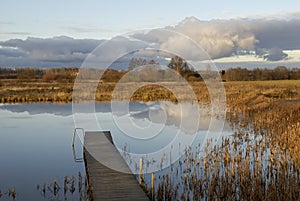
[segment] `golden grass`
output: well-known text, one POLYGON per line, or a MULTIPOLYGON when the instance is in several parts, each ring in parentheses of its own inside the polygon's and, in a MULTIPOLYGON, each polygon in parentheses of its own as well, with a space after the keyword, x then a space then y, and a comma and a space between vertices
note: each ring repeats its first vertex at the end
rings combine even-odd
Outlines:
MULTIPOLYGON (((230 107, 244 104, 250 107, 259 105, 261 103, 268 103, 283 99, 286 100, 295 100, 300 99, 300 80, 280 80, 278 81, 251 81, 225 82, 224 85, 226 90, 227 102, 230 107)), ((20 81, 6 79, 8 80, 1 80, 2 85, 0 85, 0 102, 4 103, 29 102, 68 102, 72 101, 73 83, 49 82, 44 82, 33 80, 20 81)), ((147 83, 150 85, 141 88, 131 96, 131 100, 135 101, 139 100, 144 101, 167 100, 169 97, 172 102, 174 99, 169 91, 163 90, 157 84, 155 88, 152 83, 147 83)), ((116 83, 105 82, 98 85, 96 96, 96 101, 111 101, 112 93, 116 85, 116 83)), ((208 91, 204 82, 191 82, 190 84, 194 91, 199 101, 199 102, 208 103, 210 102, 210 97, 208 91)), ((125 83, 126 87, 130 88, 136 85, 136 83, 125 83)), ((164 83, 167 86, 173 87, 175 83, 164 83)))
MULTIPOLYGON (((165 176, 157 191, 156 200, 187 200, 192 193, 195 200, 203 198, 209 200, 300 200, 300 194, 300 88, 300 80, 284 80, 282 81, 249 81, 225 82, 226 97, 228 108, 227 119, 235 129, 234 140, 223 139, 222 147, 216 147, 214 152, 209 154, 204 161, 197 161, 190 153, 182 163, 189 163, 190 172, 181 172, 184 189, 181 196, 176 189, 176 184, 172 184, 169 175, 165 176), (241 144, 247 144, 243 149, 241 144), (254 137, 251 141, 249 136, 254 137)), ((0 102, 5 103, 30 102, 72 102, 73 83, 48 82, 27 81, 1 80, 0 91, 0 102)), ((149 83, 149 85, 140 88, 130 96, 130 101, 144 101, 167 100, 175 102, 178 98, 168 89, 149 83)), ((110 101, 116 83, 104 82, 97 87, 96 101, 110 101)), ((199 102, 204 103, 210 103, 210 97, 204 82, 190 82, 199 102)), ((126 83, 125 92, 131 87, 135 87, 136 83, 126 83)), ((164 83, 171 87, 175 83, 164 83)))
MULTIPOLYGON (((229 137, 223 138, 221 144, 213 147, 213 151, 207 148, 203 159, 199 159, 199 152, 191 151, 191 148, 187 148, 185 153, 179 162, 180 166, 175 166, 166 172, 164 176, 160 177, 156 197, 157 200, 265 200, 300 200, 300 121, 300 100, 280 100, 278 101, 272 101, 267 105, 263 107, 246 107, 242 110, 233 108, 232 112, 228 113, 227 119, 231 124, 234 131, 233 136, 229 137)), ((209 148, 212 141, 208 141, 209 148)))

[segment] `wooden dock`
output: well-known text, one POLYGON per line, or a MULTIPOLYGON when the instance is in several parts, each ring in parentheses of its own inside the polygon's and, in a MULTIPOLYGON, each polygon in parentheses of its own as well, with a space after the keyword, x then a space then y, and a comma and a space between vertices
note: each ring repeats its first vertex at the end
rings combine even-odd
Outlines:
POLYGON ((113 144, 113 142, 109 131, 94 131, 92 132, 85 132, 84 142, 85 146, 84 151, 84 157, 86 172, 91 190, 89 194, 89 200, 94 200, 96 201, 101 200, 126 201, 124 200, 139 201, 149 201, 149 199, 145 193, 139 185, 134 175, 132 174, 127 174, 131 171, 113 144), (110 164, 111 166, 120 168, 123 172, 116 171, 109 168, 110 164), (97 161, 105 161, 101 163, 97 161), (124 172, 129 172, 127 173, 122 173, 124 172))

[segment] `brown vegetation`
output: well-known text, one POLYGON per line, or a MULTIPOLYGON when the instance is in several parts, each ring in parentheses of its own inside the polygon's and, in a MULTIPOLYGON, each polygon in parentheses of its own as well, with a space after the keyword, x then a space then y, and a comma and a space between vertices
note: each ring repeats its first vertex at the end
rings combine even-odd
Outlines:
MULTIPOLYGON (((158 189, 156 189, 156 200, 300 200, 300 137, 300 98, 299 94, 300 86, 300 81, 265 81, 263 82, 231 82, 225 83, 228 107, 227 119, 234 131, 233 135, 222 139, 221 145, 213 147, 213 152, 206 150, 204 158, 199 159, 199 152, 191 151, 191 148, 187 148, 185 154, 179 161, 180 166, 176 166, 172 168, 164 175, 158 178, 158 189)), ((212 142, 208 141, 208 148, 212 142)), ((199 144, 197 150, 201 150, 199 144)))
POLYGON ((279 66, 274 69, 262 69, 258 68, 251 70, 249 70, 245 68, 232 68, 227 70, 223 75, 223 79, 227 80, 228 81, 244 81, 273 80, 299 80, 300 78, 300 69, 288 69, 284 66, 279 66))
POLYGON ((172 169, 163 176, 159 178, 159 183, 156 195, 156 200, 300 200, 300 174, 299 169, 291 159, 287 152, 278 147, 274 148, 271 139, 265 136, 256 136, 248 135, 253 132, 246 129, 235 132, 234 136, 230 138, 223 138, 220 146, 214 147, 213 152, 206 152, 206 156, 202 159, 198 159, 198 152, 194 153, 188 148, 183 157, 179 162, 180 166, 172 169))
POLYGON ((42 197, 42 199, 51 200, 74 200, 75 197, 77 201, 78 200, 88 200, 87 196, 89 193, 89 189, 88 182, 86 176, 84 177, 79 171, 77 176, 71 175, 73 176, 66 176, 62 179, 54 179, 53 181, 49 183, 37 184, 36 188, 39 192, 42 197))
MULTIPOLYGON (((227 113, 227 118, 234 130, 234 135, 230 138, 223 138, 221 146, 215 147, 213 152, 209 152, 203 160, 198 161, 196 155, 188 150, 182 160, 183 168, 167 174, 162 179, 156 194, 157 200, 188 200, 191 196, 196 200, 204 198, 208 200, 300 200, 300 121, 300 80, 288 80, 292 79, 299 79, 299 69, 288 70, 281 67, 272 70, 262 70, 256 69, 251 71, 243 69, 231 69, 222 74, 228 80, 224 84, 228 108, 227 113), (177 184, 171 182, 175 174, 182 175, 183 189, 180 195, 178 193, 177 184), (286 79, 273 81, 247 81, 250 80, 268 80, 270 79, 286 79), (230 82, 230 80, 244 80, 246 81, 230 82)), ((30 102, 71 102, 74 79, 78 70, 57 70, 35 71, 27 69, 20 73, 8 70, 9 74, 0 73, 0 102, 5 103, 30 102), (33 78, 28 78, 34 74, 33 78)), ((185 98, 175 96, 168 88, 177 84, 172 82, 164 83, 166 87, 157 86, 150 80, 146 81, 147 85, 140 88, 131 95, 130 100, 140 100, 144 101, 167 100, 175 101, 185 98)), ((97 90, 96 101, 110 101, 118 80, 127 72, 111 70, 105 73, 97 90)), ((204 103, 210 103, 210 96, 204 82, 189 80, 199 102, 204 103)), ((124 83, 124 90, 135 87, 135 82, 124 83)), ((93 82, 99 82, 96 78, 93 82)))

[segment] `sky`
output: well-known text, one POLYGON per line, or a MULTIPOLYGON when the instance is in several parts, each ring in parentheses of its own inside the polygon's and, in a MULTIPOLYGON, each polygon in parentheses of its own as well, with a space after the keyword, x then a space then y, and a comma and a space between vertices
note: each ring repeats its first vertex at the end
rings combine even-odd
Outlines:
MULTIPOLYGON (((250 52, 255 51, 255 57, 265 61, 273 61, 300 60, 300 56, 292 58, 282 50, 300 50, 300 2, 295 0, 277 1, 260 1, 256 0, 246 1, 226 0, 222 1, 212 0, 191 0, 187 1, 171 0, 153 0, 149 1, 141 0, 129 0, 125 1, 117 0, 89 0, 85 1, 69 0, 62 1, 54 0, 49 1, 31 0, 24 1, 8 0, 2 0, 0 4, 0 67, 65 67, 74 66, 79 67, 87 56, 97 47, 105 41, 120 35, 142 29, 158 30, 144 35, 142 39, 150 43, 160 41, 164 36, 166 40, 160 43, 161 47, 171 47, 175 42, 178 49, 183 49, 185 45, 180 38, 170 40, 159 29, 163 28, 184 34, 192 39, 197 43, 207 52, 211 59, 220 59, 238 55, 243 51, 250 52)), ((120 39, 117 44, 112 45, 112 50, 122 44, 125 48, 129 49, 139 44, 120 39)), ((188 46, 185 50, 192 55, 194 51, 188 46)), ((108 58, 115 56, 106 54, 108 58)), ((111 55, 116 53, 111 50, 111 55)))
POLYGON ((295 12, 300 6, 300 1, 291 0, 281 1, 272 1, 250 0, 246 1, 226 0, 191 0, 187 1, 177 0, 128 0, 124 1, 118 0, 89 0, 85 1, 71 0, 67 0, 63 1, 59 0, 46 0, 42 1, 38 0, 28 0, 24 1, 10 0, 1 0, 0 25, 0 41, 16 38, 25 39, 29 36, 44 38, 63 35, 78 38, 108 39, 114 36, 139 29, 163 27, 175 24, 187 17, 194 16, 200 20, 223 19, 240 18, 252 16, 277 16, 286 13, 295 12))

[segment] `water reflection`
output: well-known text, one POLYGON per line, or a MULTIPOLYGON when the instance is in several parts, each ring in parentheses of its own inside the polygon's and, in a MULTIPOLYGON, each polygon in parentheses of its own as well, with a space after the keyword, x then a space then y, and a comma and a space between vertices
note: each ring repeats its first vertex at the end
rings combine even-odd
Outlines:
POLYGON ((178 104, 174 104, 170 102, 159 102, 159 104, 154 104, 150 106, 147 110, 136 113, 131 114, 131 118, 132 117, 136 119, 146 119, 155 123, 163 123, 166 125, 173 125, 179 128, 181 127, 181 124, 184 119, 188 119, 187 124, 185 127, 187 133, 192 133, 188 131, 194 130, 193 125, 194 127, 195 120, 199 119, 198 126, 198 130, 208 130, 211 119, 210 111, 210 107, 204 106, 199 109, 200 114, 196 113, 198 105, 188 104, 189 103, 178 104), (161 118, 166 114, 167 118, 161 118), (200 117, 197 116, 200 115, 200 117))
MULTIPOLYGON (((3 192, 9 189, 16 189, 16 196, 23 200, 48 200, 49 196, 42 196, 43 188, 44 184, 53 185, 53 181, 57 182, 61 189, 66 176, 71 178, 79 172, 84 178, 85 172, 83 163, 75 163, 73 156, 71 144, 73 132, 75 127, 72 115, 72 104, 54 104, 42 103, 40 104, 30 104, 0 105, 0 158, 1 162, 0 169, 0 189, 3 192), (37 191, 37 183, 40 187, 37 191)), ((134 138, 124 134, 118 127, 111 111, 111 103, 97 103, 95 106, 96 116, 101 126, 100 130, 107 130, 111 131, 114 142, 121 152, 125 151, 136 154, 150 154, 164 147, 172 142, 175 144, 168 148, 180 156, 180 152, 184 153, 185 145, 179 137, 177 141, 173 142, 174 138, 181 135, 182 139, 188 139, 193 141, 195 146, 203 141, 208 127, 212 117, 209 106, 199 107, 200 115, 199 121, 195 122, 194 105, 180 105, 167 102, 161 102, 145 103, 137 102, 129 103, 129 113, 117 116, 117 118, 128 118, 141 127, 146 127, 150 124, 154 125, 158 127, 164 125, 158 134, 149 138, 152 132, 135 132, 133 129, 131 134, 140 138, 134 138), (182 128, 182 123, 186 118, 192 121, 185 121, 185 125, 182 128), (196 122, 197 127, 188 126, 190 122, 194 126, 196 122), (177 111, 183 111, 179 116, 177 111), (191 127, 193 132, 187 132, 191 127), (143 141, 142 137, 148 139, 143 141), (181 106, 183 109, 179 110, 181 106)), ((166 166, 170 162, 169 154, 166 152, 150 158, 152 162, 157 161, 156 165, 160 167, 162 159, 166 166)), ((138 166, 139 156, 135 159, 125 157, 132 170, 138 170, 138 166)), ((67 193, 67 199, 72 200, 79 200, 81 194, 76 191, 73 193, 67 193)), ((76 154, 82 155, 82 146, 78 140, 76 143, 76 154)), ((88 118, 84 121, 80 122, 79 126, 87 127, 92 126, 88 118)), ((62 190, 59 190, 57 195, 63 196, 62 190)), ((9 197, 3 195, 0 200, 4 200, 9 197)), ((176 159, 175 153, 171 158, 176 159)))
MULTIPOLYGON (((202 145, 207 139, 212 137, 217 140, 222 133, 222 130, 214 129, 217 125, 223 125, 224 120, 216 115, 209 105, 203 105, 187 103, 176 104, 169 102, 154 102, 150 103, 132 102, 112 102, 113 109, 109 112, 99 112, 97 110, 111 107, 108 102, 106 105, 96 104, 96 113, 91 114, 88 111, 79 113, 75 113, 76 127, 83 128, 86 130, 107 130, 111 132, 114 144, 123 155, 134 174, 139 172, 139 161, 141 157, 151 165, 148 169, 149 172, 158 170, 169 166, 177 161, 184 152, 186 147, 202 145), (169 157, 171 152, 172 157, 169 157)), ((117 170, 119 167, 109 167, 117 170)))
MULTIPOLYGON (((16 195, 16 200, 49 200, 47 196, 43 197, 37 189, 37 184, 43 185, 45 183, 50 183, 56 180, 59 184, 62 183, 65 176, 77 175, 79 171, 83 176, 85 172, 83 163, 74 163, 71 145, 72 134, 74 127, 73 119, 71 115, 66 115, 67 111, 71 112, 71 105, 47 104, 25 104, 23 105, 1 105, 0 108, 0 165, 0 190, 3 194, 0 200, 11 200, 13 199, 4 193, 9 189, 15 189, 16 195)), ((77 192, 67 195, 67 200, 77 200, 81 195, 77 192)), ((78 143, 75 148, 80 152, 82 146, 78 143)))
MULTIPOLYGON (((4 104, 0 106, 1 109, 10 111, 14 113, 22 113, 27 112, 31 115, 42 114, 53 114, 59 116, 67 116, 72 115, 72 105, 70 104, 58 104, 40 103, 35 103, 31 104, 4 104)), ((17 118, 30 118, 30 116, 23 116, 21 117, 14 117, 17 118)))

